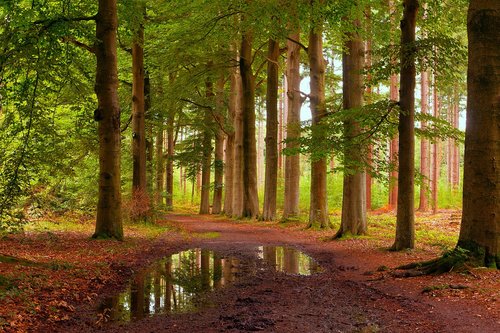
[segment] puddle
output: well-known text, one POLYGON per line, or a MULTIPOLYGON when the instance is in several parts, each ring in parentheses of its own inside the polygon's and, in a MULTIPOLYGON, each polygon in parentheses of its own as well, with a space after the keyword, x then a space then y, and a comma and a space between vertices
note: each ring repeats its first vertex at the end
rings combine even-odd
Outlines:
POLYGON ((289 274, 304 275, 309 275, 322 272, 322 268, 317 263, 314 259, 302 252, 292 247, 272 246, 263 246, 259 248, 259 257, 265 261, 270 266, 277 271, 289 274))
MULTIPOLYGON (((157 314, 166 313, 178 313, 195 311, 202 306, 204 297, 210 291, 227 285, 241 278, 255 273, 256 261, 247 261, 232 257, 223 257, 212 251, 201 249, 191 249, 164 258, 156 262, 149 267, 137 273, 123 292, 107 299, 99 307, 99 312, 104 321, 134 321, 157 314)), ((258 258, 264 260, 266 268, 288 274, 309 275, 323 271, 320 266, 310 257, 294 248, 264 246, 258 248, 258 258)))

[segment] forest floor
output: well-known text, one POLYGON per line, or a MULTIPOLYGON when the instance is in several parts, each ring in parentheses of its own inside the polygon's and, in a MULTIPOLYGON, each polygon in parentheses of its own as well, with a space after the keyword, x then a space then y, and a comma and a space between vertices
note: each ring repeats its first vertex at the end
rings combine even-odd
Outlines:
POLYGON ((500 271, 473 268, 469 273, 450 272, 442 275, 400 278, 393 269, 399 265, 433 258, 441 254, 442 249, 437 244, 457 233, 459 212, 444 212, 438 216, 422 216, 419 223, 426 223, 426 233, 420 234, 421 241, 415 251, 387 252, 392 240, 391 223, 379 222, 392 219, 389 213, 371 217, 373 236, 334 241, 326 241, 335 231, 305 231, 302 224, 289 224, 233 221, 221 217, 173 214, 167 216, 154 227, 128 226, 125 231, 127 239, 123 242, 89 239, 92 229, 92 221, 82 221, 63 231, 45 227, 0 239, 0 331, 15 332, 222 332, 264 331, 271 332, 500 332, 500 271), (106 298, 125 288, 134 274, 158 259, 187 249, 200 248, 215 251, 223 257, 255 258, 257 246, 280 245, 293 247, 308 254, 323 268, 323 272, 305 276, 284 273, 266 269, 256 269, 234 282, 204 295, 209 304, 193 312, 157 315, 133 322, 112 322, 96 309, 106 298))

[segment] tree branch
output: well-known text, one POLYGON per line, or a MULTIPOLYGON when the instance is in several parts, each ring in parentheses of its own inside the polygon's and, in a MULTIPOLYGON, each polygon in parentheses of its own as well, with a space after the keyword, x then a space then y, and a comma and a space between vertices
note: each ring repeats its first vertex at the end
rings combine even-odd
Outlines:
POLYGON ((69 43, 86 50, 94 54, 96 53, 95 47, 91 46, 88 45, 75 39, 74 37, 66 36, 62 38, 62 42, 69 43))
POLYGON ((308 52, 308 47, 307 47, 303 44, 300 42, 289 37, 286 37, 286 39, 300 46, 304 51, 308 52))

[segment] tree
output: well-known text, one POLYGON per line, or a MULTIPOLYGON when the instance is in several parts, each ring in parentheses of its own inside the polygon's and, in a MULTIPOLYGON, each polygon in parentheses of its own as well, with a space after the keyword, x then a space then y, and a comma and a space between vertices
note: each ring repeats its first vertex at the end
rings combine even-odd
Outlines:
MULTIPOLYGON (((287 149, 294 149, 298 148, 298 144, 297 140, 300 136, 300 110, 304 99, 300 96, 300 53, 301 47, 295 42, 300 42, 300 32, 298 26, 289 36, 287 43, 287 59, 286 66, 287 88, 286 97, 288 100, 286 112, 287 113, 286 136, 287 141, 286 146, 287 149)), ((300 154, 286 155, 285 157, 285 174, 283 219, 288 219, 296 217, 299 213, 299 196, 300 174, 300 154)))
MULTIPOLYGON (((140 22, 134 37, 132 48, 132 71, 133 75, 132 98, 132 146, 133 168, 132 195, 133 206, 136 211, 134 217, 138 219, 145 218, 149 204, 147 196, 146 179, 146 139, 145 116, 145 88, 144 51, 143 47, 144 39, 144 24, 140 22)), ((142 5, 138 5, 137 10, 142 13, 146 10, 142 5)))
POLYGON ((254 218, 258 216, 259 212, 259 208, 257 182, 257 159, 255 131, 255 78, 252 69, 252 64, 253 60, 252 53, 252 43, 253 37, 252 33, 249 29, 242 34, 240 54, 240 71, 242 87, 243 149, 243 188, 244 192, 243 201, 244 206, 241 217, 247 217, 254 218))
POLYGON ((463 212, 458 246, 468 250, 478 259, 479 263, 492 267, 500 268, 500 207, 498 202, 500 195, 500 173, 498 169, 498 161, 500 161, 500 101, 498 93, 500 88, 500 35, 497 30, 500 25, 500 2, 493 0, 470 0, 469 5, 467 24, 468 38, 468 66, 467 91, 468 95, 467 106, 464 171, 463 212))
MULTIPOLYGON (((341 237, 346 234, 358 235, 365 234, 367 230, 366 217, 366 177, 363 166, 363 148, 358 144, 347 144, 344 154, 344 180, 342 206, 341 226, 335 237, 341 237)), ((363 83, 364 47, 363 42, 358 32, 354 32, 348 33, 345 50, 343 54, 343 109, 349 109, 359 108, 363 106, 363 83)), ((359 123, 354 119, 350 119, 344 122, 344 134, 347 140, 359 135, 361 131, 359 123)), ((353 26, 355 30, 360 28, 360 24, 359 19, 354 19, 353 26)))
POLYGON ((214 186, 212 206, 212 214, 220 214, 222 211, 222 198, 223 188, 224 166, 223 158, 224 152, 224 139, 225 135, 223 126, 224 122, 223 107, 224 109, 224 93, 225 79, 222 74, 216 82, 216 105, 214 117, 217 123, 217 128, 215 131, 215 143, 214 166, 214 186))
MULTIPOLYGON (((322 42, 323 23, 322 18, 314 17, 315 22, 312 25, 309 34, 308 56, 310 67, 310 106, 312 115, 313 137, 313 141, 320 142, 324 135, 320 126, 321 120, 326 116, 325 93, 325 61, 323 57, 323 40, 322 42)), ((311 160, 310 210, 308 227, 323 228, 327 229, 330 228, 328 215, 327 194, 327 162, 325 156, 321 156, 311 160)), ((318 9, 313 6, 313 10, 318 9)))
POLYGON ((399 126, 398 124, 399 140, 398 200, 396 227, 396 238, 392 248, 398 250, 414 247, 415 236, 414 215, 414 126, 415 100, 414 96, 415 86, 415 40, 416 18, 419 5, 418 0, 403 0, 404 9, 403 18, 401 22, 401 46, 400 103, 399 126))
POLYGON ((120 155, 120 143, 121 139, 120 124, 120 109, 117 92, 118 84, 116 39, 118 22, 116 0, 99 0, 99 7, 96 19, 96 38, 95 51, 97 62, 95 91, 97 96, 98 106, 93 118, 98 122, 99 144, 99 196, 97 209, 96 226, 93 238, 110 237, 123 240, 123 232, 121 212, 120 155))
POLYGON ((279 79, 278 74, 278 61, 280 51, 278 42, 274 39, 270 38, 268 44, 267 82, 266 107, 266 148, 265 157, 266 161, 265 166, 265 181, 264 204, 262 219, 265 221, 271 221, 275 219, 276 211, 277 184, 278 166, 278 83, 279 79))

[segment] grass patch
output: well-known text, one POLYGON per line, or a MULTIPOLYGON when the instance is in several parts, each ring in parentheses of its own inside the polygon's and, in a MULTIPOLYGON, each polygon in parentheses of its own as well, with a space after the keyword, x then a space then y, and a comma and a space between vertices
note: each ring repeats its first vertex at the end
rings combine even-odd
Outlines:
POLYGON ((215 239, 221 236, 219 232, 205 232, 203 233, 192 233, 193 236, 198 238, 207 239, 215 239))

